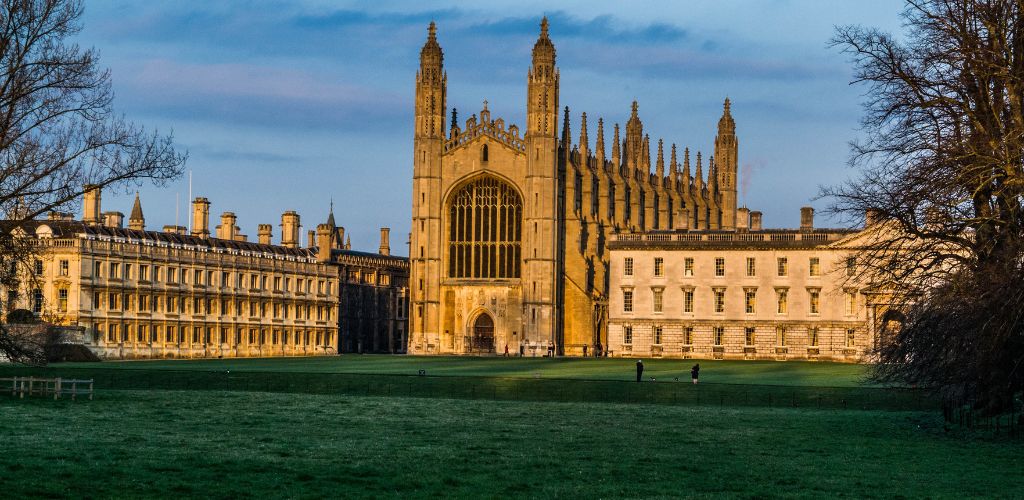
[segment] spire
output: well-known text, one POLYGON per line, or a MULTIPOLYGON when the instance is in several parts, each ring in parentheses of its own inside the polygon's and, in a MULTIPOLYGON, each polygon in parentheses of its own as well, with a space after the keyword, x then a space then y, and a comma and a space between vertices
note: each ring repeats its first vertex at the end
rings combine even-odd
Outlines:
POLYGON ((690 156, 688 146, 684 150, 683 178, 684 187, 688 189, 690 185, 692 179, 691 175, 690 160, 690 156))
POLYGON ((564 109, 563 126, 562 135, 562 145, 565 149, 566 153, 570 152, 571 146, 570 116, 569 115, 570 111, 568 106, 565 106, 564 109))
POLYGON ((343 249, 347 250, 351 250, 351 237, 349 236, 346 237, 345 248, 343 249))
POLYGON ((460 130, 457 121, 457 108, 453 107, 451 115, 451 127, 450 125, 451 137, 454 137, 458 135, 460 130))
POLYGON ((658 184, 662 184, 664 182, 665 174, 664 156, 663 145, 663 140, 659 138, 658 144, 656 164, 656 168, 657 180, 658 184))
POLYGON ((444 133, 446 78, 443 68, 443 52, 437 40, 435 22, 430 22, 428 29, 428 36, 420 54, 420 66, 417 72, 416 85, 415 118, 415 131, 416 137, 426 139, 439 140, 444 138, 444 133))
POLYGON ((538 39, 535 44, 533 51, 534 67, 536 67, 538 62, 553 65, 555 64, 555 49, 549 35, 548 27, 549 27, 546 15, 542 20, 540 25, 541 29, 538 39))
POLYGON ((603 123, 603 119, 599 117, 598 123, 596 144, 595 145, 595 149, 599 167, 604 169, 605 149, 604 136, 603 123))
POLYGON ((645 135, 642 142, 641 151, 641 157, 639 162, 639 166, 645 174, 649 174, 651 170, 650 155, 650 146, 649 135, 645 135))
POLYGON ((336 228, 336 224, 334 215, 333 210, 333 199, 332 197, 330 203, 329 214, 326 223, 329 226, 333 229, 336 228))
POLYGON ((613 139, 612 158, 613 165, 617 171, 621 165, 620 139, 619 126, 617 123, 614 126, 613 139))
POLYGON ((638 169, 642 167, 640 160, 641 150, 643 146, 643 130, 642 123, 638 116, 638 104, 635 99, 632 104, 631 116, 627 122, 625 131, 626 149, 624 153, 633 168, 638 169))
POLYGON ((670 169, 670 181, 672 189, 677 189, 678 179, 678 168, 676 146, 674 143, 671 146, 670 169))
POLYGON ((702 159, 701 152, 698 151, 696 157, 696 169, 694 181, 695 188, 697 189, 698 193, 702 190, 704 184, 702 168, 702 159))
POLYGON ((589 140, 587 130, 587 117, 586 112, 583 112, 581 116, 581 124, 579 144, 580 152, 584 166, 585 164, 586 166, 589 155, 589 140))
POLYGON ((129 219, 129 227, 130 229, 142 231, 145 225, 143 212, 142 210, 139 193, 136 192, 134 203, 129 219))
POLYGON ((431 21, 428 27, 428 36, 426 41, 421 50, 421 64, 432 62, 439 64, 442 62, 443 56, 442 50, 436 38, 436 26, 435 22, 431 21))
POLYGON ((719 121, 718 126, 720 135, 722 132, 734 133, 735 129, 735 122, 731 114, 731 103, 729 98, 727 97, 724 102, 723 109, 723 113, 719 121))

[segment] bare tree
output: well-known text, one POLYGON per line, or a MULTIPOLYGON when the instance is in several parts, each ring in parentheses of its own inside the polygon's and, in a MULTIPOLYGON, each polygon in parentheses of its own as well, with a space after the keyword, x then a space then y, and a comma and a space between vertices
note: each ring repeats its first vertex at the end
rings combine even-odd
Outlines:
MULTIPOLYGON (((37 253, 31 238, 19 238, 13 233, 27 221, 52 211, 68 211, 82 195, 85 184, 116 188, 145 181, 163 182, 181 175, 187 155, 176 150, 171 137, 149 132, 113 112, 110 73, 98 65, 98 55, 94 49, 83 49, 69 40, 81 30, 82 3, 78 0, 0 0, 0 209, 7 217, 0 222, 0 284, 10 290, 18 289, 37 253)), ((0 324, 0 353, 14 360, 26 359, 14 345, 18 342, 8 330, 0 324)))
POLYGON ((907 0, 903 16, 907 33, 902 40, 876 30, 850 26, 838 28, 833 43, 850 56, 855 67, 855 83, 866 85, 863 125, 865 139, 852 144, 851 164, 860 169, 860 176, 840 186, 824 189, 822 194, 835 200, 831 210, 854 220, 868 215, 881 221, 866 237, 864 248, 857 257, 859 266, 878 287, 891 293, 893 302, 906 308, 906 319, 889 340, 880 344, 876 379, 917 384, 972 399, 989 411, 1002 411, 1024 387, 1024 327, 1021 316, 1024 306, 1024 262, 1022 197, 1024 182, 1024 3, 1012 0, 907 0))

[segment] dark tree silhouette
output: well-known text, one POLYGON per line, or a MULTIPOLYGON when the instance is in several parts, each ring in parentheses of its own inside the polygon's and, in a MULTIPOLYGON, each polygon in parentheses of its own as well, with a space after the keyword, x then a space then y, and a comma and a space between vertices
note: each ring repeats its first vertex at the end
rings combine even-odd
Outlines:
POLYGON ((859 178, 822 191, 834 200, 832 211, 853 220, 879 221, 867 232, 857 266, 906 313, 906 320, 880 348, 874 375, 878 380, 910 383, 939 390, 950 397, 967 398, 990 412, 1003 411, 1024 386, 1024 337, 1020 315, 1024 312, 1024 262, 1022 198, 1024 183, 1024 3, 1010 0, 908 0, 903 15, 907 32, 902 39, 875 30, 858 27, 839 27, 833 42, 853 59, 856 83, 866 86, 863 121, 864 139, 852 144, 851 164, 860 169, 859 178))
MULTIPOLYGON (((27 221, 52 211, 68 211, 80 197, 86 184, 117 188, 145 181, 161 182, 180 176, 187 156, 174 148, 172 137, 149 132, 113 112, 110 73, 98 65, 98 55, 94 49, 82 49, 70 40, 81 28, 82 3, 77 0, 0 0, 0 209, 6 216, 0 223, 0 285, 9 290, 18 290, 23 281, 31 277, 30 265, 42 250, 33 244, 33 238, 19 238, 15 230, 27 221)), ((36 350, 19 348, 20 338, 0 323, 0 354, 16 361, 36 362, 41 360, 25 353, 36 350)))

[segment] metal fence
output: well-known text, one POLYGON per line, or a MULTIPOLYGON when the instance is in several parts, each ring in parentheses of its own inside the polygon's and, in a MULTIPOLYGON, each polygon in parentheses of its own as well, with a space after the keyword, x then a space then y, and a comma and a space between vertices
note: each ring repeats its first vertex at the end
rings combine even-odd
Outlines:
POLYGON ((789 386, 702 383, 694 386, 689 380, 635 383, 630 381, 533 378, 444 376, 345 373, 168 370, 160 369, 65 368, 59 367, 37 368, 7 366, 0 368, 0 376, 57 376, 94 379, 98 391, 114 389, 153 390, 212 390, 432 398, 477 399, 517 401, 598 402, 602 403, 815 408, 902 411, 939 410, 941 402, 920 390, 894 388, 789 386))
POLYGON ((947 399, 942 402, 942 410, 945 422, 965 429, 1018 439, 1024 438, 1024 402, 1019 399, 1013 401, 1008 409, 1001 413, 993 415, 984 414, 976 409, 977 405, 974 401, 966 400, 957 400, 947 399))

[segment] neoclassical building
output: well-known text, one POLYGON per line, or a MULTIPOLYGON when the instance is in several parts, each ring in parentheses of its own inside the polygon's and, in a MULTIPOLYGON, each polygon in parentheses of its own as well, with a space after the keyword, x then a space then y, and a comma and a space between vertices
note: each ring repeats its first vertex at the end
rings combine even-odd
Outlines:
POLYGON ((596 139, 591 148, 586 113, 580 117, 578 144, 573 144, 568 108, 560 109, 557 54, 544 18, 527 72, 527 105, 525 129, 492 116, 485 101, 483 109, 460 124, 454 108, 448 126, 447 79, 435 26, 431 22, 416 78, 410 286, 411 307, 409 349, 412 353, 466 353, 525 348, 528 352, 553 346, 558 354, 580 354, 584 346, 606 342, 609 292, 609 241, 617 233, 659 230, 735 230, 737 203, 736 185, 738 142, 728 99, 725 104, 710 157, 683 149, 681 162, 676 147, 659 139, 654 147, 641 122, 636 101, 621 136, 618 123, 613 126, 609 155, 603 118, 597 120, 596 139))
POLYGON ((881 336, 880 330, 887 322, 903 318, 890 308, 890 296, 864 282, 856 258, 868 232, 858 230, 813 228, 813 208, 802 208, 800 229, 762 229, 759 214, 755 214, 749 227, 749 211, 740 207, 737 231, 652 232, 616 235, 610 245, 612 279, 608 342, 605 346, 610 356, 707 358, 712 359, 815 359, 855 362, 868 359, 881 336))
POLYGON ((300 245, 301 216, 292 210, 282 213, 279 243, 272 242, 273 225, 259 224, 257 242, 240 233, 234 212, 224 212, 215 231, 210 231, 209 200, 201 197, 192 202, 192 228, 165 225, 161 231, 148 230, 138 196, 125 228, 121 211, 101 212, 101 189, 94 187, 86 191, 82 220, 74 220, 70 214, 52 213, 48 220, 31 220, 14 230, 19 237, 33 239, 39 254, 31 268, 22 270, 21 290, 4 290, 5 312, 25 308, 47 322, 83 328, 86 346, 103 358, 228 357, 331 355, 343 352, 402 352, 406 334, 404 303, 408 278, 408 260, 390 255, 387 227, 383 229, 378 254, 351 250, 342 227, 336 226, 332 209, 325 222, 308 232, 307 246, 300 245), (372 296, 372 314, 368 312, 367 296, 372 296))

